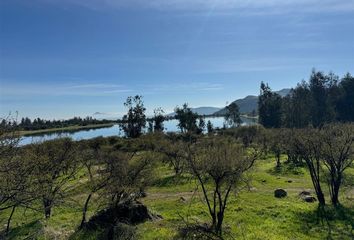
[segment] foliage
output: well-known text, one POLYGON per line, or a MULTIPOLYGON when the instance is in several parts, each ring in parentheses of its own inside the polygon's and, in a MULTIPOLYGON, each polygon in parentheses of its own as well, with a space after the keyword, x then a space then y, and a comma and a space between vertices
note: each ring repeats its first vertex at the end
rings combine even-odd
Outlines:
POLYGON ((226 107, 226 113, 224 118, 225 118, 226 125, 230 126, 231 127, 237 127, 241 125, 242 121, 240 115, 240 111, 238 105, 234 102, 227 106, 226 107))
POLYGON ((199 134, 202 133, 205 127, 205 123, 203 119, 203 118, 200 117, 189 108, 187 103, 185 103, 182 108, 176 107, 175 110, 176 115, 175 118, 179 121, 178 126, 182 133, 195 133, 199 134))
POLYGON ((133 97, 132 96, 128 97, 125 103, 124 102, 124 106, 128 108, 128 111, 126 115, 124 115, 120 124, 121 129, 124 131, 126 136, 132 138, 136 138, 140 136, 146 124, 146 118, 145 113, 146 109, 144 106, 143 99, 142 101, 142 96, 137 95, 133 97))
POLYGON ((333 73, 325 74, 322 72, 313 70, 308 82, 303 81, 291 90, 290 94, 283 98, 271 91, 268 85, 261 83, 261 93, 259 97, 259 123, 266 127, 273 127, 302 128, 310 126, 316 127, 320 127, 327 123, 339 122, 347 122, 354 121, 353 108, 354 110, 354 78, 348 73, 341 79, 333 73))
POLYGON ((259 123, 263 125, 264 127, 269 128, 276 128, 281 126, 281 104, 282 104, 281 100, 282 100, 280 95, 271 91, 270 87, 262 82, 261 85, 261 90, 260 95, 258 101, 259 123))

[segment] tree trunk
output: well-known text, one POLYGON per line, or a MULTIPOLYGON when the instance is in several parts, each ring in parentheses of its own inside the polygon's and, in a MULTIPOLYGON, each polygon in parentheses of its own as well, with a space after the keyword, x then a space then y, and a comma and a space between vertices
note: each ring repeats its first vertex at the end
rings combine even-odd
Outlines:
POLYGON ((276 167, 279 168, 280 168, 281 165, 280 160, 280 153, 277 153, 276 156, 277 163, 276 167))
POLYGON ((83 210, 82 220, 80 225, 80 229, 83 228, 83 227, 86 222, 86 216, 88 208, 89 202, 92 196, 92 193, 90 193, 87 198, 85 202, 85 204, 83 210))
POLYGON ((224 217, 224 216, 223 212, 218 212, 217 216, 218 222, 217 220, 217 224, 215 228, 215 231, 217 235, 222 236, 222 225, 224 217))
POLYGON ((319 205, 320 205, 324 206, 325 204, 325 198, 323 193, 322 190, 319 190, 317 194, 318 202, 319 200, 319 205))
POLYGON ((48 219, 51 217, 52 201, 53 200, 47 199, 43 199, 43 204, 44 208, 45 218, 48 219))
POLYGON ((6 232, 6 236, 9 232, 10 228, 10 224, 14 213, 17 206, 15 204, 12 208, 12 210, 7 222, 6 232))
POLYGON ((333 190, 331 194, 331 201, 333 205, 334 207, 335 205, 335 207, 339 205, 339 200, 338 200, 340 185, 340 178, 338 179, 333 184, 333 190))

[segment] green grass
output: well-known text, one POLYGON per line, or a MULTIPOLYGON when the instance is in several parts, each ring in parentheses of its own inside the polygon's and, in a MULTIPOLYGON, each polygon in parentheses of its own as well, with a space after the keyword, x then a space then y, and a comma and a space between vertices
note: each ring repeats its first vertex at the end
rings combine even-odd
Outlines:
MULTIPOLYGON (((250 174, 253 178, 252 185, 252 191, 245 190, 236 195, 231 196, 227 209, 224 223, 225 239, 255 239, 264 240, 299 239, 303 240, 318 239, 353 239, 354 217, 353 185, 354 169, 350 168, 346 173, 347 180, 344 184, 340 199, 342 206, 336 210, 329 205, 322 211, 318 211, 318 203, 305 203, 298 197, 298 193, 306 189, 313 189, 309 174, 304 168, 284 166, 279 169, 275 169, 275 161, 271 158, 258 161, 254 169, 250 174), (275 188, 283 188, 287 190, 288 196, 282 199, 276 199, 273 195, 275 188)), ((160 166, 157 170, 158 175, 152 186, 147 191, 147 197, 140 200, 153 212, 162 215, 164 219, 153 222, 146 222, 136 226, 137 239, 179 239, 179 230, 188 224, 201 223, 209 223, 209 218, 206 206, 203 202, 200 193, 200 188, 196 190, 196 182, 187 174, 176 177, 168 166, 160 166)), ((40 212, 21 209, 15 212, 10 239, 69 239, 73 240, 88 239, 97 239, 103 231, 88 232, 76 230, 81 219, 81 209, 86 196, 87 189, 84 184, 85 175, 80 172, 81 177, 77 178, 77 182, 73 182, 73 190, 69 193, 70 197, 65 204, 54 208, 53 217, 49 220, 45 220, 40 212)), ((93 215, 99 208, 95 200, 91 203, 89 216, 93 215)), ((0 214, 0 226, 4 226, 9 211, 0 214)), ((328 203, 329 201, 328 193, 326 193, 328 203)))

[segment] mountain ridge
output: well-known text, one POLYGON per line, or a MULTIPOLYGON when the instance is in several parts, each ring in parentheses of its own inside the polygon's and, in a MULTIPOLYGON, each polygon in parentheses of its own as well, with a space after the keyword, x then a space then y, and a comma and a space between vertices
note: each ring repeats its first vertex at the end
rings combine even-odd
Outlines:
MULTIPOLYGON (((258 105, 258 96, 253 95, 249 95, 241 99, 238 99, 232 102, 232 103, 236 103, 239 107, 240 111, 241 114, 250 113, 254 111, 257 111, 258 105)), ((289 88, 285 88, 275 92, 276 93, 283 97, 289 94, 291 89, 289 88)), ((213 115, 225 115, 226 113, 226 108, 222 108, 222 109, 215 112, 214 113, 213 115)))

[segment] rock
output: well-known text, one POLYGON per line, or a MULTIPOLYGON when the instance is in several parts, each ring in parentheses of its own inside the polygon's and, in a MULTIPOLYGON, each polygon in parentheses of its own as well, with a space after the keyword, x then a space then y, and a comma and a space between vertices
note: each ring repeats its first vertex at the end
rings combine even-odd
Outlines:
POLYGON ((277 198, 283 198, 287 196, 287 194, 286 190, 282 189, 276 189, 274 192, 274 196, 277 198))
POLYGON ((155 220, 163 218, 158 215, 153 214, 149 212, 146 206, 141 203, 137 201, 128 201, 123 203, 122 203, 117 206, 102 210, 92 217, 86 225, 86 227, 90 229, 105 228, 109 226, 113 226, 119 222, 129 224, 133 224, 133 225, 144 222, 148 220, 155 220))
POLYGON ((290 180, 287 180, 288 183, 292 183, 294 181, 290 180))
POLYGON ((317 201, 317 199, 315 197, 311 196, 311 192, 309 191, 305 191, 307 190, 300 192, 299 195, 303 201, 311 203, 317 201))
POLYGON ((262 183, 266 183, 267 182, 264 178, 262 181, 262 183))
POLYGON ((182 195, 179 200, 181 201, 179 202, 186 202, 186 200, 182 195))
POLYGON ((301 197, 307 196, 311 195, 310 191, 305 191, 307 190, 300 192, 299 195, 301 197))
POLYGON ((307 195, 302 198, 305 202, 307 202, 311 203, 317 201, 315 197, 307 195))
POLYGON ((248 190, 252 192, 258 191, 257 190, 257 188, 253 187, 252 187, 248 190))

